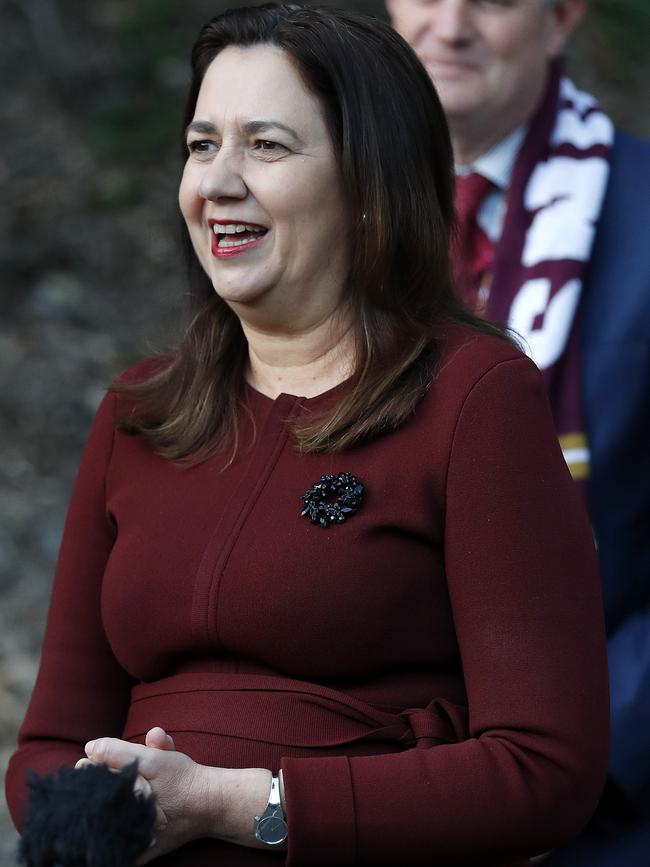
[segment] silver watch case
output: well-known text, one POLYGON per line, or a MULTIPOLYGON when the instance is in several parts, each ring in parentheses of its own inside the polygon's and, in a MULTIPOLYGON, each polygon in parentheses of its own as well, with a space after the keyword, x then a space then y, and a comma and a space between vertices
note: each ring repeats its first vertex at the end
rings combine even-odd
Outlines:
POLYGON ((288 830, 281 804, 279 786, 279 778, 273 774, 271 789, 268 804, 261 816, 255 816, 255 838, 265 845, 272 847, 279 846, 287 840, 288 830))

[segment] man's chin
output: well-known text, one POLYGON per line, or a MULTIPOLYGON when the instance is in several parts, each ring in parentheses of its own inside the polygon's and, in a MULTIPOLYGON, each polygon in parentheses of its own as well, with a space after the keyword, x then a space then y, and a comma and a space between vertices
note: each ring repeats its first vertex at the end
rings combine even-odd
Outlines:
POLYGON ((466 116, 470 116, 476 112, 484 109, 485 105, 484 95, 480 89, 465 80, 451 79, 444 75, 436 76, 429 70, 446 115, 450 123, 457 118, 461 119, 466 116))

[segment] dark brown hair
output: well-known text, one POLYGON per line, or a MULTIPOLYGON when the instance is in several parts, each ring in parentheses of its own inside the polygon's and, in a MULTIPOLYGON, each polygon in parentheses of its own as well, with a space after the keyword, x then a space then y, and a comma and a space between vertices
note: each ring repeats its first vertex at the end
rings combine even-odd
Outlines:
MULTIPOLYGON (((441 323, 453 321, 493 333, 497 329, 470 315, 455 298, 447 252, 454 215, 452 150, 443 111, 428 74, 406 42, 384 22, 330 8, 269 4, 229 10, 205 24, 192 50, 192 78, 184 116, 184 127, 192 120, 203 76, 215 56, 228 45, 272 44, 285 51, 323 107, 345 189, 352 253, 345 297, 352 310, 356 345, 355 368, 350 386, 337 406, 324 417, 305 420, 293 428, 298 447, 306 452, 335 451, 367 437, 396 428, 410 415, 434 376, 437 354, 434 332, 441 323)), ((120 429, 143 436, 165 457, 199 460, 224 443, 237 448, 237 421, 247 358, 247 345, 237 317, 217 293, 198 262, 185 229, 193 317, 178 346, 155 373, 142 382, 115 384, 112 391, 130 396, 117 422, 120 429)))

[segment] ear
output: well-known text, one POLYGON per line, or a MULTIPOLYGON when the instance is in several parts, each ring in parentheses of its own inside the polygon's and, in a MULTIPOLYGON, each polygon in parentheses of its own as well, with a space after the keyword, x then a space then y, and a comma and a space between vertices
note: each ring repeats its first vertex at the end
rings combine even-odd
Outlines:
POLYGON ((385 0, 385 7, 392 22, 394 22, 398 4, 396 0, 385 0))
POLYGON ((585 16, 587 11, 587 0, 552 0, 552 5, 549 12, 552 17, 552 30, 548 45, 548 53, 550 58, 557 57, 563 51, 568 40, 585 16))

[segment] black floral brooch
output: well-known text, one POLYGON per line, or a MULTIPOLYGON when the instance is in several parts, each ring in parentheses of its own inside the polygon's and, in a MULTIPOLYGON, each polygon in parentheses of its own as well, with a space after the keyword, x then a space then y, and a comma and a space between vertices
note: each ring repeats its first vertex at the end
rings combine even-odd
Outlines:
POLYGON ((323 475, 303 496, 304 508, 301 513, 301 517, 307 517, 314 524, 325 527, 344 522, 352 515, 358 511, 362 504, 364 495, 364 486, 352 473, 343 472, 336 475, 323 475))

